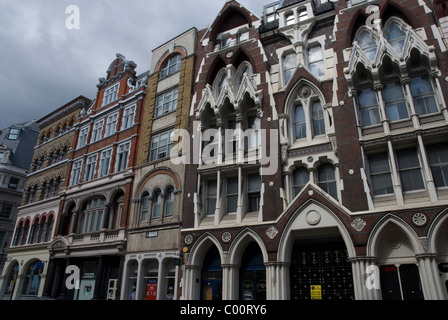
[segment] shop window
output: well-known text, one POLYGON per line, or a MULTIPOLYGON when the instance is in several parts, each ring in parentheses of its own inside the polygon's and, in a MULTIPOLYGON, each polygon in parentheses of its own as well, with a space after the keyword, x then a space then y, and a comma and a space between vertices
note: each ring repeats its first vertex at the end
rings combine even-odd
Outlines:
POLYGON ((32 296, 36 296, 38 295, 41 279, 41 275, 43 271, 44 263, 40 262, 41 261, 36 261, 28 267, 28 268, 23 279, 23 283, 22 290, 21 294, 24 295, 32 296))
POLYGON ((398 267, 394 265, 380 266, 380 280, 382 296, 383 300, 423 300, 424 298, 420 280, 419 269, 415 264, 405 264, 398 267))

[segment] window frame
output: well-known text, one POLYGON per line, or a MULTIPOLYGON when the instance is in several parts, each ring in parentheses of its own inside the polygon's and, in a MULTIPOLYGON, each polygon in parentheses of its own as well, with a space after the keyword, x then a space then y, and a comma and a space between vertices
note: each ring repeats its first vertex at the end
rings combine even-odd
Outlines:
POLYGON ((162 117, 166 114, 170 113, 177 110, 178 100, 178 87, 177 87, 170 89, 158 95, 156 99, 156 104, 154 112, 154 118, 162 117))
POLYGON ((120 87, 120 83, 115 83, 117 84, 114 84, 109 87, 104 91, 103 102, 102 106, 104 106, 108 105, 112 103, 118 99, 118 92, 120 87))
POLYGON ((160 71, 160 79, 163 79, 180 71, 181 67, 182 57, 179 53, 177 53, 170 55, 164 62, 160 71))
POLYGON ((129 160, 131 151, 131 143, 130 141, 119 144, 117 150, 116 163, 115 172, 119 172, 124 171, 128 168, 129 164, 129 160))
POLYGON ((150 151, 150 162, 157 161, 171 157, 170 156, 171 152, 174 142, 172 139, 173 134, 174 130, 172 128, 171 130, 165 131, 160 133, 153 136, 151 140, 150 151), (166 145, 160 145, 160 138, 165 135, 169 136, 168 137, 166 145), (162 152, 158 149, 164 148, 166 147, 167 148, 166 152, 162 152), (156 138, 158 140, 157 143, 157 147, 154 147, 155 142, 156 138), (166 153, 165 157, 160 157, 160 155, 166 153))

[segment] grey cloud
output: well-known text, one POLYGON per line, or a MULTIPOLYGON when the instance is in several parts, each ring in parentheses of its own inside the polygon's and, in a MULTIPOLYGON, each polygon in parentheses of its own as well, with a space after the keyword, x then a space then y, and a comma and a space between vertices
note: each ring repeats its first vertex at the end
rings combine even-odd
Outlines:
MULTIPOLYGON (((105 77, 105 71, 117 53, 121 53, 138 64, 137 72, 143 72, 149 69, 152 49, 192 27, 202 28, 212 23, 225 1, 189 0, 156 1, 132 0, 127 1, 107 0, 0 0, 0 50, 2 58, 0 62, 0 128, 32 119, 38 119, 81 94, 94 99, 98 78, 105 77), (80 30, 69 30, 64 26, 69 15, 65 12, 68 5, 77 5, 80 10, 80 30)), ((264 3, 254 0, 243 0, 239 2, 259 17, 264 3)))

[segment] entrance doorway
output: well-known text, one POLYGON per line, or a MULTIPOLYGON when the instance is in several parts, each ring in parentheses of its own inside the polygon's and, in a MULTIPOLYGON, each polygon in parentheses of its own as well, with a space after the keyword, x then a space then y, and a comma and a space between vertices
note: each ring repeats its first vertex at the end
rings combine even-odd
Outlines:
POLYGON ((221 300, 222 296, 222 271, 221 260, 220 255, 218 249, 213 245, 208 251, 204 259, 201 275, 202 280, 201 283, 201 300, 221 300))
POLYGON ((256 242, 252 242, 247 247, 243 256, 240 271, 240 300, 266 300, 266 271, 261 250, 256 242))
POLYGON ((355 300, 352 270, 351 264, 348 260, 348 253, 344 242, 341 237, 325 237, 325 239, 297 239, 293 247, 290 271, 290 288, 291 300, 355 300))

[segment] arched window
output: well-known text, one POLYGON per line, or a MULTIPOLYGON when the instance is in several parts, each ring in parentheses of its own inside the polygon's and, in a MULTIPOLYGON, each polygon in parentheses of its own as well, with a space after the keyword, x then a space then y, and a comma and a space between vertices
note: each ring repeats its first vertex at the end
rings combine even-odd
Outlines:
POLYGON ((161 72, 160 78, 163 78, 175 73, 176 72, 180 70, 181 66, 181 56, 180 54, 176 54, 172 56, 166 61, 165 61, 162 67, 161 72))
POLYGON ((294 116, 294 127, 295 139, 301 139, 306 138, 306 121, 304 109, 302 105, 300 105, 295 107, 294 116))
POLYGON ((284 84, 286 85, 288 83, 292 76, 295 70, 296 66, 296 56, 294 53, 290 53, 290 54, 285 55, 283 59, 283 64, 284 84))
POLYGON ((146 221, 148 220, 149 204, 150 199, 149 198, 149 194, 146 192, 145 192, 142 197, 140 213, 140 221, 146 221))
POLYGON ((380 123, 380 116, 378 106, 377 98, 375 92, 371 89, 364 89, 358 93, 359 110, 361 114, 361 122, 364 127, 369 126, 375 125, 380 123))
POLYGON ((164 217, 169 217, 173 216, 174 206, 174 189, 173 187, 169 187, 166 192, 165 198, 165 202, 164 217))
POLYGON ((83 228, 83 232, 88 232, 99 231, 102 227, 102 222, 105 202, 104 198, 96 197, 89 201, 86 205, 84 215, 83 228))
POLYGON ((161 205, 162 199, 161 201, 162 196, 161 192, 159 189, 154 192, 153 196, 152 213, 151 217, 153 220, 158 219, 160 218, 161 210, 161 205))
POLYGON ((363 32, 359 37, 359 42, 358 40, 359 45, 364 52, 370 60, 374 60, 377 51, 377 47, 378 47, 376 43, 372 38, 368 32, 363 32))
POLYGON ((217 85, 217 96, 220 96, 222 91, 224 87, 227 82, 227 73, 223 73, 225 74, 222 74, 217 85))
POLYGON ((41 279, 41 275, 43 271, 44 264, 40 261, 36 261, 30 265, 27 270, 23 280, 22 292, 20 293, 23 295, 37 296, 39 291, 41 279))
POLYGON ((336 184, 335 171, 334 167, 330 164, 322 164, 318 169, 318 184, 320 188, 326 192, 331 196, 336 199, 338 199, 337 194, 337 188, 336 184))
POLYGON ((396 51, 400 54, 403 50, 406 34, 397 24, 392 24, 389 28, 389 32, 387 38, 387 40, 391 45, 394 49, 396 51))
POLYGON ((302 167, 295 169, 293 176, 293 182, 294 196, 297 196, 308 182, 309 180, 309 173, 307 169, 303 167, 302 167))

